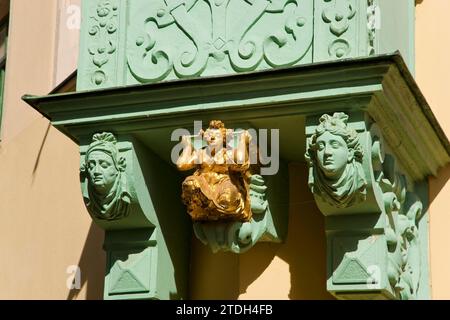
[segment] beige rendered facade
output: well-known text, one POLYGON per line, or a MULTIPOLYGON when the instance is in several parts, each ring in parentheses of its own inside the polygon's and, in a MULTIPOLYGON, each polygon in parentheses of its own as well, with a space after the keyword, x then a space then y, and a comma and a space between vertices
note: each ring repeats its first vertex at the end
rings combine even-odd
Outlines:
MULTIPOLYGON (((79 149, 77 145, 50 125, 48 121, 20 99, 25 93, 48 94, 76 69, 80 12, 78 0, 49 0, 41 1, 11 0, 9 12, 9 32, 0 149, 0 254, 0 299, 102 299, 103 293, 105 255, 102 249, 103 233, 92 221, 83 203, 79 180, 79 149), (81 288, 69 290, 67 284, 72 266, 79 266, 81 273, 81 288)), ((289 168, 290 180, 289 229, 285 244, 259 244, 245 254, 218 253, 214 255, 193 236, 192 242, 190 294, 193 299, 333 299, 326 289, 326 244, 323 215, 319 211, 306 184, 307 169, 304 163, 292 163, 289 168)), ((450 95, 450 61, 447 56, 450 33, 445 23, 450 2, 445 0, 416 1, 416 79, 446 135, 450 137, 450 115, 447 105, 450 95)), ((439 171, 438 176, 430 179, 430 253, 431 293, 433 299, 450 299, 450 253, 448 249, 450 241, 450 216, 448 212, 450 205, 450 166, 439 171)))

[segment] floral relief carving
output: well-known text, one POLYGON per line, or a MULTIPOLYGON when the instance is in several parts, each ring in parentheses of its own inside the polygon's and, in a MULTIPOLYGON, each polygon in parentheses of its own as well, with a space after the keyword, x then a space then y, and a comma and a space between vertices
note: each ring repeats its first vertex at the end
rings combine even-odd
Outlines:
POLYGON ((368 40, 368 55, 372 55, 375 54, 375 48, 376 26, 376 19, 377 7, 374 0, 368 0, 367 15, 368 40))
POLYGON ((419 222, 423 214, 423 206, 421 201, 414 199, 416 201, 410 201, 408 206, 408 195, 406 191, 405 181, 402 176, 397 174, 393 182, 383 177, 379 183, 383 191, 383 198, 385 205, 385 211, 387 216, 385 230, 387 240, 388 258, 388 272, 387 274, 389 282, 397 299, 406 300, 417 298, 421 273, 421 256, 419 238, 419 222))
POLYGON ((322 12, 322 20, 329 25, 329 32, 336 37, 330 44, 328 48, 328 52, 331 57, 342 58, 348 55, 351 50, 348 40, 342 37, 348 30, 350 26, 350 20, 354 19, 356 14, 356 10, 352 2, 348 0, 322 0, 328 4, 322 12))
POLYGON ((108 75, 104 67, 110 60, 112 54, 116 52, 117 48, 118 28, 118 5, 117 0, 102 0, 98 2, 95 11, 94 9, 95 14, 90 16, 91 24, 88 31, 90 37, 88 49, 90 55, 93 63, 96 69, 92 74, 91 79, 92 83, 98 86, 104 84, 108 77, 113 75, 108 75))
MULTIPOLYGON (((345 33, 349 27, 349 22, 355 15, 356 11, 351 3, 347 0, 336 0, 335 5, 325 8, 322 14, 322 17, 325 22, 330 24, 330 31, 338 37, 345 33)), ((328 2, 331 0, 326 0, 324 1, 328 2)))
POLYGON ((379 128, 375 123, 371 125, 372 154, 372 161, 375 183, 379 188, 383 205, 382 211, 385 216, 384 232, 386 236, 386 241, 388 257, 387 276, 392 292, 396 299, 406 300, 417 299, 422 269, 421 259, 422 255, 419 231, 419 223, 425 213, 422 202, 419 197, 408 184, 406 176, 399 172, 395 157, 385 151, 382 135, 379 128))

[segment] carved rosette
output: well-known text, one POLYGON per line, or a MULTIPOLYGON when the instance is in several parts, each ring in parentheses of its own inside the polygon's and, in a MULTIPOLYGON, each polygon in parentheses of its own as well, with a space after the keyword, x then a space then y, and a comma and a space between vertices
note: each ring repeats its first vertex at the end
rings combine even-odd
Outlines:
POLYGON ((221 0, 217 1, 184 1, 175 3, 159 0, 149 2, 137 2, 131 5, 132 16, 135 17, 128 33, 128 45, 127 60, 130 73, 139 82, 153 82, 165 79, 193 77, 203 75, 214 75, 293 65, 298 63, 309 51, 312 43, 313 25, 313 0, 285 0, 273 1, 263 0, 254 2, 221 0))
POLYGON ((377 125, 370 119, 353 121, 344 113, 320 116, 319 125, 313 125, 312 118, 307 127, 307 151, 305 155, 310 170, 309 185, 319 208, 327 218, 328 266, 328 290, 340 298, 362 298, 416 299, 420 289, 424 251, 420 241, 419 226, 424 213, 422 201, 414 185, 402 172, 393 154, 383 143, 383 137, 377 125), (357 165, 362 167, 358 170, 348 171, 357 165))
POLYGON ((96 86, 100 87, 108 81, 108 78, 114 78, 117 76, 110 72, 108 73, 106 65, 115 63, 112 55, 116 52, 119 37, 118 30, 119 17, 118 16, 119 4, 118 0, 100 0, 91 8, 92 13, 89 17, 89 25, 88 32, 89 36, 87 41, 88 43, 87 49, 91 58, 92 65, 95 66, 94 71, 91 72, 91 83, 96 86))

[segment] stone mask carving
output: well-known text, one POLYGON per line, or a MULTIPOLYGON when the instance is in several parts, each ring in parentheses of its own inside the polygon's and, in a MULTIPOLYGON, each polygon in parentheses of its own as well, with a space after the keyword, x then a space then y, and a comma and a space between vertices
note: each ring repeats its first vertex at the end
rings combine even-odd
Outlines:
POLYGON ((125 159, 119 156, 119 152, 116 145, 117 141, 111 133, 101 133, 94 135, 86 153, 85 162, 81 169, 82 173, 86 175, 88 179, 87 188, 88 192, 87 207, 94 216, 100 219, 113 220, 126 217, 128 214, 131 197, 128 187, 125 171, 126 166, 125 159))
POLYGON ((309 169, 309 176, 308 183, 310 188, 313 193, 321 197, 323 201, 334 207, 341 208, 346 208, 365 200, 366 196, 366 188, 367 184, 362 167, 363 151, 360 145, 357 132, 347 126, 348 116, 343 113, 334 113, 333 116, 326 114, 320 117, 320 122, 311 138, 308 141, 305 157, 308 163, 309 169))

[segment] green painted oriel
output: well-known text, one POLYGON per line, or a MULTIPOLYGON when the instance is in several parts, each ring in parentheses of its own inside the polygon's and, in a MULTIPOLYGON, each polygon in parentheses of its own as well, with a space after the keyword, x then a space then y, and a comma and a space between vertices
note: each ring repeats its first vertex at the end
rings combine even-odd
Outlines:
POLYGON ((191 231, 214 251, 222 250, 242 253, 261 241, 282 242, 286 234, 289 186, 285 168, 289 161, 302 161, 309 169, 308 183, 318 207, 326 219, 327 253, 327 289, 338 298, 429 299, 427 199, 427 178, 450 161, 450 145, 414 81, 414 0, 216 0, 83 0, 80 50, 76 93, 38 97, 25 95, 24 100, 51 120, 52 124, 81 146, 81 191, 92 219, 106 231, 104 247, 108 257, 105 275, 105 299, 171 299, 188 298, 191 231), (230 230, 238 230, 223 242, 217 225, 200 225, 189 220, 180 198, 182 178, 170 158, 175 142, 169 138, 175 129, 184 128, 193 133, 194 120, 206 122, 219 118, 233 129, 246 122, 249 128, 279 130, 279 171, 273 176, 254 175, 250 181, 251 207, 258 214, 247 224, 229 224, 230 230))

